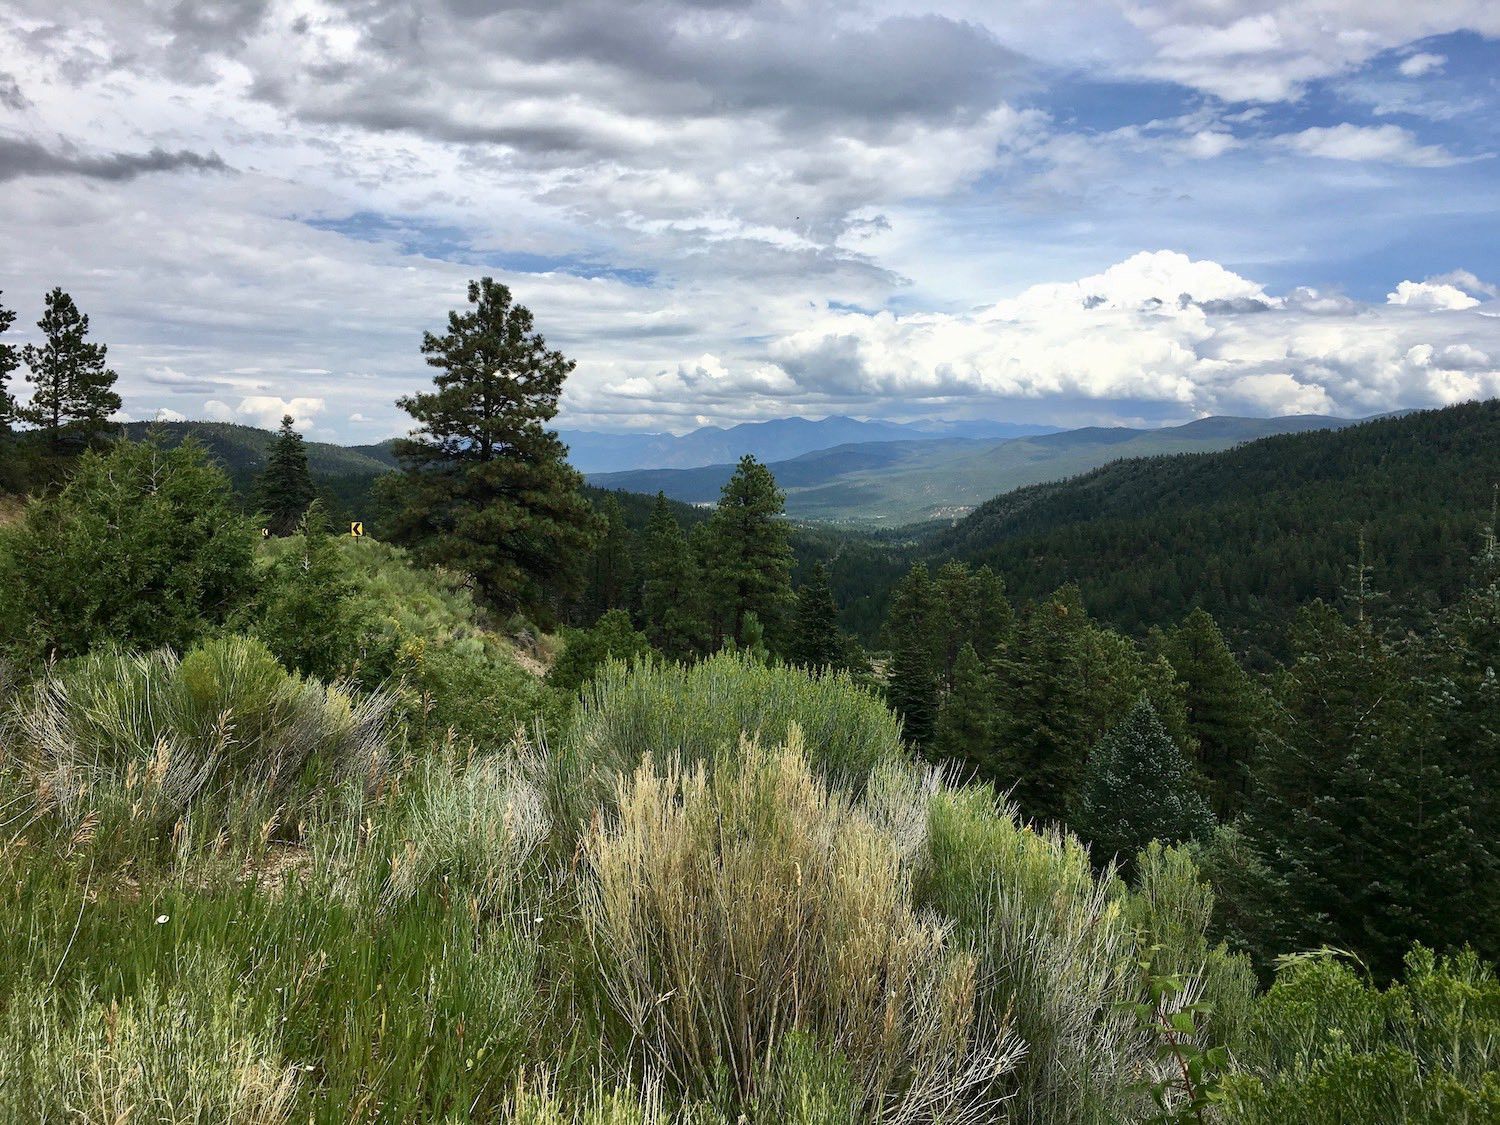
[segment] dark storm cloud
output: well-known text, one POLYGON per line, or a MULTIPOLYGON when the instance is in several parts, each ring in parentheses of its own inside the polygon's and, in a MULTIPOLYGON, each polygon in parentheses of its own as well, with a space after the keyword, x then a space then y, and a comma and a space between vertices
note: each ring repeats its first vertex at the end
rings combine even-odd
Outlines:
POLYGON ((28 108, 32 104, 24 95, 15 79, 10 75, 0 72, 0 105, 19 112, 28 108))
POLYGON ((173 152, 155 148, 146 153, 114 153, 93 156, 52 151, 33 139, 0 137, 0 183, 27 176, 63 175, 117 182, 133 179, 140 175, 181 170, 228 171, 228 167, 215 152, 205 155, 185 150, 173 152))
POLYGON ((169 11, 167 22, 180 46, 193 46, 203 49, 221 50, 238 46, 263 23, 270 6, 269 0, 180 0, 169 11))
MULTIPOLYGON (((554 129, 497 131, 493 117, 511 99, 561 97, 629 116, 665 120, 770 113, 786 131, 815 130, 840 121, 857 132, 903 119, 943 122, 992 109, 1027 71, 1028 63, 981 26, 936 15, 893 17, 860 27, 841 23, 835 8, 789 16, 783 8, 762 3, 710 4, 663 0, 496 5, 453 1, 438 8, 371 0, 344 12, 359 29, 360 59, 319 65, 304 60, 300 70, 259 69, 253 93, 312 120, 350 122, 377 129, 405 129, 458 142, 491 141, 528 151, 614 151, 605 137, 564 125, 554 129)), ((301 20, 296 29, 313 49, 327 26, 301 20)))

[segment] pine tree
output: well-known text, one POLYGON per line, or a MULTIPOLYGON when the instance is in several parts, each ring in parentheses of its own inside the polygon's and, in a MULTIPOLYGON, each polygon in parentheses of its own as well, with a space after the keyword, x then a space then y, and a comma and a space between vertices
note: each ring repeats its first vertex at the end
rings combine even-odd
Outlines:
POLYGON ((419 423, 410 438, 396 442, 394 451, 405 471, 381 479, 394 515, 394 538, 414 544, 420 559, 471 575, 480 596, 494 608, 546 611, 550 602, 579 593, 584 567, 597 532, 597 521, 581 492, 582 478, 566 461, 566 447, 545 424, 555 416, 562 383, 575 364, 547 346, 528 309, 513 302, 508 288, 486 277, 468 286, 469 312, 450 312, 444 335, 425 334, 421 350, 435 369, 435 391, 403 397, 397 403, 419 423))
POLYGON ((893 591, 891 607, 885 626, 885 643, 891 654, 887 680, 887 698, 892 709, 902 717, 904 736, 916 747, 927 747, 933 739, 938 714, 941 685, 941 655, 944 638, 939 632, 940 614, 940 593, 925 564, 917 563, 893 591))
POLYGON ((623 511, 618 498, 611 494, 603 500, 601 515, 605 527, 593 551, 589 565, 588 584, 584 599, 584 609, 587 620, 594 621, 611 609, 633 610, 634 564, 632 558, 632 537, 625 523, 623 511))
POLYGON ((790 544, 790 526, 784 517, 784 498, 770 470, 748 455, 742 457, 732 478, 724 485, 719 503, 707 527, 706 581, 716 610, 717 641, 728 637, 744 643, 744 615, 753 612, 764 628, 773 651, 780 651, 786 609, 793 603, 790 575, 794 557, 790 544))
POLYGON ((1243 804, 1250 762, 1256 742, 1260 708, 1258 694, 1247 673, 1240 667, 1210 614, 1197 607, 1183 621, 1158 638, 1156 650, 1167 659, 1186 691, 1187 729, 1197 746, 1198 761, 1206 779, 1214 811, 1221 820, 1231 820, 1243 804))
POLYGON ((812 670, 842 667, 846 646, 838 622, 838 613, 826 568, 821 562, 815 564, 810 580, 799 589, 788 658, 790 662, 812 670))
POLYGON ((21 354, 30 371, 27 379, 34 387, 29 404, 17 412, 22 421, 47 429, 54 446, 63 444, 68 435, 87 441, 108 428, 108 418, 122 407, 121 397, 112 390, 117 375, 106 366, 106 345, 87 342, 89 318, 78 310, 71 297, 58 287, 46 295, 44 316, 37 322, 45 341, 42 346, 26 345, 21 354))
POLYGON ((664 495, 659 492, 647 526, 643 554, 642 615, 646 634, 651 644, 665 654, 677 659, 689 659, 707 651, 708 633, 701 578, 694 554, 664 495))
MULTIPOLYGON (((18 350, 14 345, 0 343, 0 434, 8 432, 16 418, 16 404, 10 384, 12 374, 20 366, 20 358, 18 350)), ((16 318, 16 312, 0 305, 0 336, 10 329, 16 318)))
POLYGON ((1114 856, 1128 862, 1153 839, 1169 844, 1206 837, 1214 828, 1214 818, 1198 789, 1191 765, 1162 724, 1150 702, 1142 696, 1119 726, 1108 732, 1091 753, 1070 823, 1092 846, 1095 860, 1102 864, 1114 856))
POLYGON ((277 537, 288 536, 297 531, 315 496, 310 474, 304 440, 294 427, 294 417, 284 414, 277 435, 273 438, 268 451, 266 466, 256 483, 256 506, 265 516, 265 526, 277 537))
POLYGON ((955 662, 952 686, 944 697, 939 711, 933 743, 934 754, 939 760, 960 764, 965 775, 995 776, 996 754, 993 703, 994 685, 974 646, 965 642, 955 662))

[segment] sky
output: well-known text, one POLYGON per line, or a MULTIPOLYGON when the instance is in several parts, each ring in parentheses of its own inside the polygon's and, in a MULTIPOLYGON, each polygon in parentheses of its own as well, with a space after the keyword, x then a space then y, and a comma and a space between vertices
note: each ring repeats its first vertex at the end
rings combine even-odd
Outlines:
POLYGON ((108 349, 128 418, 202 418, 272 427, 288 411, 309 436, 356 444, 407 430, 394 399, 428 385, 419 345, 480 275, 506 283, 552 345, 576 361, 556 424, 573 429, 680 431, 778 417, 987 418, 1058 425, 1165 424, 1213 414, 1358 416, 1500 395, 1500 11, 1494 0, 1009 0, 522 0, 0 0, 0 303, 20 313, 8 342, 34 340, 46 290, 67 289, 108 349))

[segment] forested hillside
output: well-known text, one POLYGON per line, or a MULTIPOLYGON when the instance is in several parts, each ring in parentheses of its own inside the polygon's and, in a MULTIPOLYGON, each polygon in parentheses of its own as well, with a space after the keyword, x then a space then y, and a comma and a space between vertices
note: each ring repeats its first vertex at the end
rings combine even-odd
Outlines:
POLYGON ((1297 607, 1316 597, 1333 598, 1348 580, 1349 567, 1364 557, 1376 589, 1389 594, 1402 622, 1413 622, 1460 591, 1500 477, 1500 402, 1494 400, 1361 423, 1342 431, 1268 437, 1227 452, 1123 461, 1067 481, 1021 489, 995 498, 957 525, 933 536, 922 548, 927 558, 985 563, 1005 575, 1010 591, 1022 598, 1039 597, 1067 581, 1076 583, 1093 613, 1136 634, 1199 605, 1213 614, 1237 646, 1264 662, 1297 607))

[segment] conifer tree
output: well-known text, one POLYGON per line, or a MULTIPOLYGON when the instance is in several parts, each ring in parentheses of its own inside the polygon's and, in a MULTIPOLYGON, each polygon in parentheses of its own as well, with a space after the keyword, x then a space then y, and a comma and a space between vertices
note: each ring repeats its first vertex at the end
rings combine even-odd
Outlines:
POLYGON ((846 645, 838 623, 838 613, 826 568, 820 561, 814 567, 810 580, 799 589, 788 658, 790 662, 810 669, 841 668, 846 645))
POLYGON ((632 537, 625 523, 623 510, 617 497, 611 493, 604 499, 601 512, 604 528, 590 559, 587 591, 585 595, 584 606, 588 621, 596 620, 610 609, 622 609, 628 612, 633 609, 634 564, 632 558, 632 537))
POLYGON ((941 703, 933 743, 934 755, 941 760, 961 764, 964 774, 993 777, 996 771, 996 754, 993 697, 994 685, 973 644, 964 643, 955 662, 952 684, 941 703))
POLYGON ((1024 815, 1046 820, 1062 820, 1069 810, 1091 743, 1097 735, 1091 715, 1095 707, 1087 695, 1088 683, 1086 650, 1090 626, 1076 587, 1064 587, 1045 601, 1027 605, 1018 624, 1013 647, 996 666, 997 694, 1003 702, 997 713, 997 740, 1005 754, 997 760, 994 782, 1003 789, 1013 788, 1014 798, 1024 815))
MULTIPOLYGON (((19 367, 20 361, 18 350, 15 346, 0 342, 0 433, 8 432, 16 417, 16 404, 11 387, 11 378, 14 371, 19 367)), ((16 312, 0 305, 0 336, 10 329, 16 318, 16 312)))
POLYGON ((420 559, 470 575, 481 597, 492 606, 546 611, 554 600, 579 594, 585 563, 599 528, 581 489, 582 478, 566 461, 566 448, 546 424, 555 416, 562 384, 575 365, 558 351, 548 349, 528 309, 513 302, 509 289, 487 277, 468 285, 469 312, 450 312, 445 334, 425 333, 421 350, 436 373, 434 391, 402 397, 397 403, 419 423, 411 437, 397 442, 394 451, 405 471, 381 478, 393 514, 394 538, 414 544, 420 559))
POLYGON ((237 511, 230 482, 201 445, 190 439, 168 450, 153 433, 143 442, 116 441, 101 451, 85 451, 64 488, 30 504, 21 523, 0 529, 0 647, 25 660, 75 656, 105 642, 142 649, 170 646, 179 651, 231 618, 254 592, 252 526, 237 511))
POLYGON ((700 572, 691 547, 664 494, 659 492, 646 529, 643 557, 642 612, 645 633, 653 646, 670 657, 686 659, 702 654, 707 649, 708 631, 700 572))
POLYGON ((1191 765, 1166 730, 1149 701, 1142 697, 1131 709, 1123 723, 1107 733, 1090 755, 1070 824, 1092 845, 1096 863, 1118 857, 1127 862, 1154 839, 1169 844, 1206 837, 1214 828, 1214 818, 1198 789, 1191 765))
POLYGON ((1155 648, 1165 657, 1185 689, 1187 731, 1197 746, 1198 762, 1207 781, 1214 811, 1221 820, 1230 820, 1241 808, 1248 779, 1248 768, 1257 738, 1259 700, 1255 687, 1230 650, 1211 615, 1197 607, 1184 620, 1157 639, 1155 648))
POLYGON ((925 564, 917 563, 895 588, 885 628, 885 643, 891 654, 887 680, 887 698, 893 710, 902 717, 905 737, 916 747, 926 747, 931 743, 937 719, 941 687, 941 657, 943 638, 937 631, 940 618, 940 593, 925 564))
POLYGON ((296 532, 315 497, 304 441, 294 427, 294 417, 285 414, 268 450, 266 466, 258 478, 256 488, 256 506, 266 519, 265 525, 274 536, 283 537, 296 532))
POLYGON ((53 446, 62 445, 69 434, 87 441, 107 429, 109 417, 121 408, 122 400, 112 389, 117 375, 106 366, 107 346, 87 341, 89 320, 61 288, 54 288, 46 297, 43 317, 37 322, 45 340, 41 346, 27 345, 21 350, 33 388, 29 404, 17 412, 22 421, 47 429, 53 446))
POLYGON ((728 637, 743 644, 745 614, 754 613, 764 629, 772 650, 779 650, 787 611, 794 599, 790 582, 793 554, 790 544, 790 526, 784 517, 784 498, 769 468, 746 454, 725 486, 706 533, 706 578, 716 615, 717 641, 728 637))

